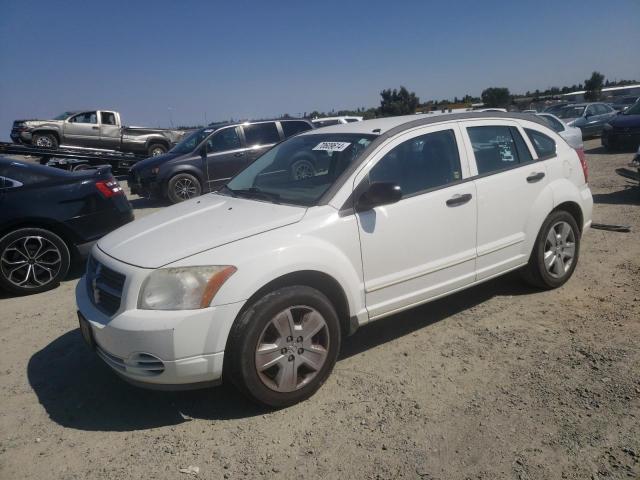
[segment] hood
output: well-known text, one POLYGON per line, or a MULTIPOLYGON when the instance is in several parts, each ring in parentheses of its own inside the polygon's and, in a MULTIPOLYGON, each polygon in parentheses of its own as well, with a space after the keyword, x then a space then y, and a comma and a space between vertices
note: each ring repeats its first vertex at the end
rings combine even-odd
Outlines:
POLYGON ((108 255, 129 264, 145 268, 157 268, 173 262, 222 245, 300 221, 306 212, 306 208, 268 203, 246 199, 229 197, 217 194, 209 194, 166 208, 121 227, 98 241, 98 247, 108 255))
POLYGON ((147 158, 143 160, 139 161, 135 163, 131 170, 139 172, 143 170, 155 167, 167 162, 176 158, 185 155, 171 152, 166 152, 168 153, 147 158))
POLYGON ((619 114, 609 120, 608 123, 614 127, 620 128, 631 127, 636 127, 640 126, 640 115, 626 114, 619 114))
POLYGON ((26 125, 24 126, 35 126, 47 123, 59 123, 62 121, 56 120, 43 120, 33 119, 29 119, 27 120, 16 120, 14 121, 14 125, 21 124, 21 123, 26 125))

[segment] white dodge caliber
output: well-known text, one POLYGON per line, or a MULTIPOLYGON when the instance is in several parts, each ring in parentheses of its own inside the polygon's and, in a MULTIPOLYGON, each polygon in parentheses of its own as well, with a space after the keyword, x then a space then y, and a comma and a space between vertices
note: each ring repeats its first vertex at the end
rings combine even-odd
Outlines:
POLYGON ((134 384, 158 388, 194 388, 229 380, 254 400, 273 407, 288 406, 311 396, 329 376, 338 356, 342 338, 363 325, 520 268, 527 281, 541 288, 558 288, 571 277, 578 261, 581 236, 591 225, 592 203, 583 151, 572 148, 535 115, 489 112, 428 116, 395 117, 333 126, 295 136, 270 149, 218 191, 165 209, 127 225, 100 240, 93 249, 86 273, 76 288, 81 331, 85 339, 114 371, 134 384), (314 165, 307 177, 292 176, 290 166, 301 159, 314 165))

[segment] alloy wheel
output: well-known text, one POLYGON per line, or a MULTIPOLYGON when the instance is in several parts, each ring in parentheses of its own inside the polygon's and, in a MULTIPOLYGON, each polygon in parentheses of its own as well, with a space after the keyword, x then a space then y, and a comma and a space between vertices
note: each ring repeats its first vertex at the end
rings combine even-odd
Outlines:
POLYGON ((575 239, 575 234, 571 226, 566 221, 561 221, 554 224, 549 231, 545 240, 544 255, 544 264, 547 272, 554 278, 562 278, 571 268, 575 255, 576 248, 575 239))
POLYGON ((3 275, 9 282, 18 287, 25 288, 35 288, 43 286, 53 281, 59 273, 62 265, 62 254, 55 244, 41 236, 27 236, 16 239, 5 248, 0 259, 0 266, 3 275))
POLYGON ((193 181, 187 178, 180 178, 175 182, 174 187, 174 191, 177 196, 185 200, 193 198, 196 196, 197 190, 196 186, 193 181))
POLYGON ((315 171, 313 165, 309 162, 305 160, 300 160, 302 161, 295 162, 292 168, 292 175, 294 180, 301 180, 307 178, 313 177, 315 175, 315 171))
POLYGON ((50 148, 53 146, 53 142, 49 136, 40 136, 36 138, 36 146, 41 147, 50 148))
POLYGON ((326 321, 322 315, 312 307, 304 306, 292 306, 274 316, 261 332, 255 353, 255 364, 258 375, 263 384, 272 390, 279 392, 290 392, 298 390, 308 384, 320 371, 325 364, 329 349, 329 333, 326 321))

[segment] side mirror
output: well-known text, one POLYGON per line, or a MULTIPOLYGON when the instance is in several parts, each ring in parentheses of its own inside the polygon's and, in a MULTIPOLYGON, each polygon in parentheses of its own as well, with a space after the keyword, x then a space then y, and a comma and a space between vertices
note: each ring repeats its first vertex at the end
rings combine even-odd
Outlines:
POLYGON ((391 182, 373 182, 365 192, 363 192, 357 200, 355 208, 357 212, 369 210, 377 206, 392 204, 398 202, 402 197, 402 192, 401 188, 398 184, 391 182))

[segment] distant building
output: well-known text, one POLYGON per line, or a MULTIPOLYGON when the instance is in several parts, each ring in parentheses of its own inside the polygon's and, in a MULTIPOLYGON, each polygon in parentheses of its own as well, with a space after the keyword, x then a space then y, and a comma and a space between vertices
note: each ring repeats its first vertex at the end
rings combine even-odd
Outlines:
MULTIPOLYGON (((611 87, 606 87, 602 89, 602 99, 604 100, 615 97, 627 95, 636 95, 640 96, 640 84, 611 87)), ((571 102, 585 102, 584 94, 586 93, 585 89, 580 91, 571 92, 559 95, 566 101, 571 102)))

